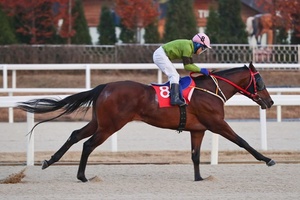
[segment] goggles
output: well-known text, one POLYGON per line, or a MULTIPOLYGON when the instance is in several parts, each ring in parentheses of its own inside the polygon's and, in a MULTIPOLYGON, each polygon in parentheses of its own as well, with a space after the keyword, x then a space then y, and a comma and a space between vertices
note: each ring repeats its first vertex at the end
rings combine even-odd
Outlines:
POLYGON ((194 52, 195 54, 198 50, 199 49, 200 49, 201 47, 202 51, 201 53, 207 50, 208 49, 207 46, 196 42, 192 42, 194 43, 194 52))

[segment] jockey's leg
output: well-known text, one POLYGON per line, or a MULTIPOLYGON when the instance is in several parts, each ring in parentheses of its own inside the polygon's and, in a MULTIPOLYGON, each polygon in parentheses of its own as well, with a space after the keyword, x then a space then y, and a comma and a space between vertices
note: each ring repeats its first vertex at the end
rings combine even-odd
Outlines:
POLYGON ((154 52, 153 56, 153 60, 156 65, 161 69, 163 73, 167 75, 170 82, 171 89, 170 90, 171 101, 171 105, 178 105, 180 106, 185 105, 185 101, 181 98, 180 92, 179 79, 180 77, 176 69, 172 63, 166 55, 162 47, 160 47, 154 52))

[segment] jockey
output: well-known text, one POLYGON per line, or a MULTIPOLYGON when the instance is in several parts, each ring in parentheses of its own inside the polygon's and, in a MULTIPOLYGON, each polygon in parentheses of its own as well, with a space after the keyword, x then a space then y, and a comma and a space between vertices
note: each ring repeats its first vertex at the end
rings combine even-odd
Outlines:
POLYGON ((184 67, 184 69, 193 72, 199 72, 207 76, 209 75, 209 71, 205 68, 200 68, 194 64, 192 58, 192 54, 196 54, 199 55, 209 48, 210 48, 210 39, 206 34, 202 33, 198 33, 190 40, 184 39, 180 39, 168 42, 169 43, 164 44, 157 49, 155 51, 153 55, 153 60, 156 65, 167 75, 171 85, 170 95, 171 97, 171 105, 177 105, 181 106, 185 105, 185 101, 181 98, 179 84, 179 79, 180 77, 174 66, 171 61, 175 59, 182 59, 184 67))

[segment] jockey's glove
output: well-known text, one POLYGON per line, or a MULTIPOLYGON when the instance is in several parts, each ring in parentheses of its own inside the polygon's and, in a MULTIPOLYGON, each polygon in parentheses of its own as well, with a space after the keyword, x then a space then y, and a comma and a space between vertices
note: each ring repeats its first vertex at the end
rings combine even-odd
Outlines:
POLYGON ((203 75, 209 76, 209 72, 210 74, 209 70, 208 70, 205 68, 201 68, 200 73, 205 74, 203 75))

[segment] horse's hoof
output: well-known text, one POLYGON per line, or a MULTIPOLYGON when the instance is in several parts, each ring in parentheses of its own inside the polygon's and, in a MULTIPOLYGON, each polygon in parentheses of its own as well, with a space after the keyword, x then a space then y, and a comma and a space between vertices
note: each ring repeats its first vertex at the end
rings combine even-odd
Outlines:
POLYGON ((205 180, 201 177, 198 177, 193 180, 195 181, 201 181, 205 180))
POLYGON ((88 182, 88 179, 84 176, 77 176, 77 179, 83 182, 88 182))
POLYGON ((276 164, 276 162, 275 161, 271 159, 267 164, 267 166, 272 166, 276 164))
POLYGON ((44 160, 42 163, 42 170, 47 168, 48 166, 49 168, 49 165, 47 161, 48 160, 44 160))

